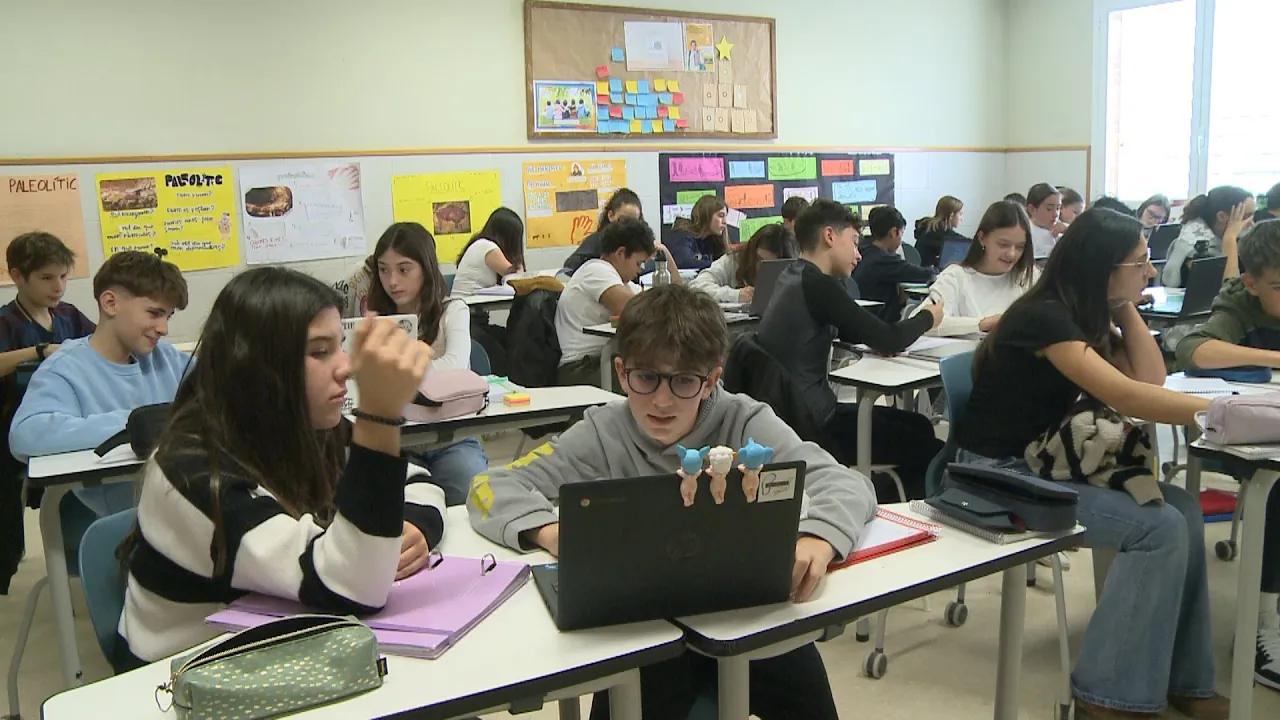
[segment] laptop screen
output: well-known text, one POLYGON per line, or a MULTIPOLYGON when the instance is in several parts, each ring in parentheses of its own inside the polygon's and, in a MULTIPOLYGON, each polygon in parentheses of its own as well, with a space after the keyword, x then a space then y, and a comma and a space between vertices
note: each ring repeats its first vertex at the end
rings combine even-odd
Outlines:
POLYGON ((962 240, 949 240, 944 242, 940 255, 939 262, 940 269, 944 269, 951 264, 961 262, 967 254, 970 242, 962 240))

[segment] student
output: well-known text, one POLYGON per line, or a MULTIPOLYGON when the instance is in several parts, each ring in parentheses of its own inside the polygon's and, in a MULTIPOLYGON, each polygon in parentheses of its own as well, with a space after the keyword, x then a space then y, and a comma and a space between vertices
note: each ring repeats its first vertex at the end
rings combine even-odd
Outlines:
POLYGON ((613 222, 623 218, 642 219, 641 204, 639 197, 629 188, 621 188, 614 193, 601 211, 595 231, 586 237, 581 244, 566 260, 564 266, 567 275, 571 276, 586 261, 599 258, 601 254, 601 239, 603 231, 613 222))
MULTIPOLYGON (((806 510, 801 515, 792 583, 792 598, 799 603, 810 598, 830 562, 846 556, 855 546, 875 512, 875 500, 866 477, 841 465, 815 444, 804 442, 765 405, 743 395, 727 393, 719 384, 729 338, 721 311, 708 296, 674 284, 644 292, 626 307, 619 320, 614 370, 628 399, 587 410, 584 418, 555 440, 506 468, 475 479, 468 505, 472 527, 490 540, 523 552, 539 548, 558 556, 560 527, 553 507, 564 483, 675 473, 680 464, 675 444, 743 446, 749 438, 774 449, 773 462, 805 461, 806 510)), ((821 657, 812 643, 777 657, 751 661, 751 714, 766 720, 789 718, 832 719, 838 717, 821 657)), ((644 718, 685 718, 697 697, 715 688, 715 662, 693 652, 641 669, 641 705, 644 718)), ((601 693, 593 700, 591 720, 608 718, 607 696, 601 693)))
POLYGON ((352 355, 344 352, 339 295, 316 279, 284 267, 258 267, 237 275, 219 293, 200 337, 200 357, 174 401, 171 419, 143 470, 136 525, 119 552, 129 569, 114 666, 119 672, 176 653, 216 636, 220 631, 206 624, 204 618, 248 591, 301 601, 319 612, 363 616, 383 607, 394 581, 419 571, 444 534, 443 495, 419 470, 416 474, 401 453, 398 421, 430 364, 431 350, 386 319, 367 318, 355 328, 352 355), (341 419, 347 380, 354 375, 359 391, 354 428, 341 419))
MULTIPOLYGON (((373 253, 379 281, 372 287, 368 303, 369 310, 382 315, 409 314, 418 316, 419 339, 430 346, 433 359, 432 368, 438 370, 469 369, 472 349, 469 315, 464 301, 445 297, 445 283, 438 264, 435 240, 421 224, 411 222, 393 224, 381 236, 373 253)), ((475 437, 467 437, 450 445, 414 454, 411 458, 428 469, 435 483, 443 488, 449 506, 464 503, 472 477, 488 468, 488 457, 475 437)))
MULTIPOLYGON (((846 206, 821 198, 803 212, 797 222, 800 259, 783 271, 776 285, 773 298, 759 325, 758 341, 767 352, 792 371, 794 379, 819 422, 824 424, 835 447, 829 448, 843 464, 857 463, 857 404, 839 404, 827 378, 832 339, 866 344, 876 352, 886 354, 899 353, 926 331, 937 325, 944 313, 944 303, 930 304, 924 313, 900 323, 887 324, 858 305, 847 292, 841 279, 848 278, 859 261, 857 218, 846 206)), ((896 465, 909 499, 924 497, 924 472, 943 444, 935 438, 931 422, 921 415, 889 407, 876 406, 872 413, 872 462, 896 465)), ((897 490, 885 477, 876 486, 880 501, 897 501, 897 490)))
POLYGON ((940 256, 945 243, 949 240, 969 240, 956 231, 963 219, 963 202, 954 196, 944 195, 937 201, 934 216, 918 219, 914 226, 915 246, 921 257, 921 264, 925 267, 940 268, 940 256))
MULTIPOLYGON (((153 253, 128 251, 109 256, 95 275, 92 286, 99 306, 99 324, 90 336, 63 342, 57 354, 40 364, 13 419, 9 437, 12 454, 23 462, 29 457, 93 448, 123 429, 132 410, 145 405, 171 402, 188 367, 190 357, 163 340, 172 314, 188 305, 188 287, 178 267, 153 253)), ((96 515, 103 516, 132 506, 132 488, 126 482, 76 490, 76 494, 96 515)))
POLYGON ((691 211, 691 220, 680 219, 675 224, 666 244, 675 260, 677 267, 684 269, 704 270, 729 250, 727 226, 727 205, 713 194, 698 198, 691 211))
POLYGON ((1026 208, 1032 222, 1032 234, 1034 257, 1043 259, 1048 257, 1061 234, 1065 231, 1066 225, 1060 222, 1060 212, 1062 205, 1062 195, 1058 189, 1048 183, 1039 183, 1030 189, 1027 196, 1026 208))
POLYGON ((1136 215, 1145 228, 1150 229, 1166 223, 1171 218, 1172 206, 1168 198, 1160 193, 1150 197, 1138 206, 1136 215))
MULTIPOLYGON (((1210 318, 1177 343, 1176 355, 1180 366, 1217 369, 1244 366, 1280 367, 1280 222, 1262 222, 1240 237, 1240 255, 1244 271, 1240 277, 1226 280, 1213 305, 1210 318)), ((1280 493, 1273 489, 1268 500, 1263 557, 1263 575, 1255 669, 1256 682, 1280 691, 1280 618, 1277 614, 1277 604, 1280 600, 1280 493)))
POLYGON ((715 261, 708 269, 701 272, 691 281, 690 287, 710 294, 719 302, 729 303, 736 302, 747 303, 753 299, 755 283, 761 261, 795 258, 798 253, 793 232, 783 224, 773 223, 762 227, 744 244, 715 261))
POLYGON ((794 234, 794 230, 795 220, 804 209, 808 207, 809 202, 806 198, 799 196, 792 196, 783 203, 781 210, 782 223, 786 228, 794 234))
MULTIPOLYGON (((960 459, 1030 473, 1024 458, 1027 447, 1065 419, 1083 392, 1125 416, 1186 426, 1209 400, 1164 390, 1165 367, 1161 352, 1135 307, 1154 272, 1139 221, 1107 210, 1089 210, 1068 228, 1032 289, 1011 306, 977 352, 967 420, 957 430, 960 459)), ((1077 718, 1112 718, 1159 714, 1168 704, 1193 719, 1227 718, 1229 701, 1214 692, 1214 666, 1206 572, 1203 521, 1198 501, 1182 488, 1160 482, 1163 501, 1140 503, 1126 491, 1073 482, 1079 497, 1078 521, 1089 528, 1090 545, 1118 550, 1102 595, 1090 621, 1072 678, 1077 718)))
POLYGON ((61 342, 85 336, 93 332, 96 326, 73 305, 61 301, 75 258, 74 253, 54 235, 44 232, 29 232, 12 239, 6 251, 7 269, 17 291, 14 300, 0 308, 0 422, 3 428, 3 450, 0 454, 0 594, 7 594, 9 582, 23 554, 25 546, 21 474, 25 466, 10 454, 8 446, 8 430, 21 393, 18 368, 23 362, 39 362, 56 352, 61 342))
POLYGON ((1280 218, 1280 182, 1271 187, 1265 195, 1266 207, 1255 211, 1254 218, 1255 224, 1273 219, 1280 218))
POLYGON ((891 206, 879 206, 871 210, 868 219, 871 237, 859 247, 861 259, 853 273, 863 298, 884 303, 872 309, 873 314, 888 322, 896 322, 902 317, 902 295, 899 285, 903 283, 931 283, 937 275, 937 269, 930 267, 923 267, 909 262, 897 254, 907 222, 899 211, 891 206))
POLYGON ((1089 209, 1105 209, 1109 210, 1132 217, 1137 217, 1138 213, 1129 206, 1116 198, 1109 196, 1103 196, 1096 199, 1089 209))
POLYGON ((1064 187, 1059 189, 1062 195, 1060 213, 1060 220, 1062 224, 1069 225, 1080 214, 1084 211, 1085 207, 1084 199, 1078 192, 1070 188, 1064 187))
MULTIPOLYGON (((588 335, 582 331, 586 327, 608 322, 610 318, 619 316, 630 299, 642 289, 634 282, 644 266, 662 246, 655 243, 652 231, 647 224, 637 219, 623 218, 610 224, 601 237, 601 257, 586 262, 574 274, 562 292, 557 306, 555 326, 562 353, 557 375, 557 385, 595 385, 600 383, 599 357, 607 342, 606 338, 588 335)), ((672 284, 679 284, 680 277, 673 258, 668 254, 667 262, 672 284)))
POLYGON ((1003 201, 1015 203, 1025 207, 1027 204, 1027 198, 1020 193, 1014 192, 1004 196, 1003 201))
POLYGON ((944 318, 933 333, 939 335, 959 335, 994 330, 1004 312, 1033 285, 1038 276, 1030 248, 1030 220, 1021 206, 1005 202, 997 202, 989 206, 982 218, 964 259, 945 268, 930 288, 929 298, 915 309, 913 316, 922 313, 936 298, 944 303, 944 318))
POLYGON ((506 207, 500 207, 491 213, 482 229, 471 238, 458 256, 455 275, 450 295, 454 297, 473 295, 477 290, 497 286, 505 275, 524 271, 524 225, 518 214, 506 207))
POLYGON ((1237 242, 1240 233, 1252 226, 1256 200, 1247 190, 1233 186, 1219 186, 1191 200, 1183 207, 1181 232, 1167 251, 1165 268, 1161 277, 1164 285, 1170 287, 1183 287, 1184 273, 1190 260, 1198 256, 1226 255, 1228 259, 1224 278, 1238 277, 1237 242))

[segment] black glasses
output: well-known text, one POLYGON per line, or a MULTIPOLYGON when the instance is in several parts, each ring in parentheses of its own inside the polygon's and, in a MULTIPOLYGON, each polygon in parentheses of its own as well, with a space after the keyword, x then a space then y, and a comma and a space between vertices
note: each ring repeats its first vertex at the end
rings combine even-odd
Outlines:
POLYGON ((643 369, 625 369, 624 374, 629 388, 639 394, 646 395, 655 393, 665 379, 671 393, 676 397, 682 399, 691 399, 698 396, 708 380, 708 376, 688 372, 667 374, 643 369))

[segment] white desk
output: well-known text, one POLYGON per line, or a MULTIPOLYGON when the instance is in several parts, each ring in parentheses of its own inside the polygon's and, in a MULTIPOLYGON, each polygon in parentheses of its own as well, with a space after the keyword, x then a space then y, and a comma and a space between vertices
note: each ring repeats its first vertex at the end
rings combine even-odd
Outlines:
MULTIPOLYGON (((1000 571, 1004 571, 995 710, 997 720, 1016 719, 1026 585, 1026 563, 1083 544, 1083 527, 1056 537, 998 545, 944 526, 937 541, 827 574, 813 599, 805 603, 787 603, 680 618, 676 622, 687 630, 686 641, 691 648, 718 661, 719 687, 719 717, 723 720, 745 720, 748 716, 749 684, 748 664, 751 659, 774 657, 814 641, 835 635, 849 622, 890 607, 1000 571)), ((907 503, 886 506, 896 512, 926 521, 908 510, 907 503)))
POLYGON ((876 400, 881 396, 917 390, 941 385, 941 377, 937 362, 903 357, 886 358, 874 356, 868 353, 856 361, 829 374, 829 379, 835 383, 855 387, 859 391, 857 429, 857 459, 856 468, 870 478, 871 456, 871 413, 876 400))
POLYGON ((513 303, 514 299, 514 295, 489 295, 475 295, 461 296, 463 301, 470 309, 475 310, 495 311, 509 309, 513 303))
MULTIPOLYGON (((410 712, 414 718, 455 718, 508 710, 516 713, 536 709, 546 701, 573 698, 608 688, 612 715, 620 720, 640 720, 639 667, 678 656, 683 651, 682 632, 669 622, 656 621, 566 633, 558 632, 532 580, 436 661, 388 655, 389 672, 381 689, 294 716, 307 719, 384 717, 410 712)), ((163 660, 132 672, 54 695, 41 708, 45 720, 85 717, 172 720, 173 715, 161 712, 153 699, 155 687, 169 679, 169 660, 163 660)), ((471 529, 464 506, 448 510, 448 527, 440 549, 448 555, 480 557, 489 552, 502 559, 514 559, 518 554, 490 543, 471 529)), ((548 562, 551 558, 544 553, 522 556, 526 563, 548 562)))

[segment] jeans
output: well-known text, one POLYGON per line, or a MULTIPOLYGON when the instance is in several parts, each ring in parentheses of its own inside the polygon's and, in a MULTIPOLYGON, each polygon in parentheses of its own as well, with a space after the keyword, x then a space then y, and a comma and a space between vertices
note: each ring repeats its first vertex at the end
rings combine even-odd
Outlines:
MULTIPOLYGON (((1214 696, 1214 677, 1203 519, 1198 501, 1180 487, 1159 483, 1166 502, 1140 505, 1126 492, 1071 482, 1070 487, 1079 493, 1078 521, 1087 528, 1085 540, 1089 547, 1116 549, 1118 553, 1085 634, 1083 647, 1071 678, 1075 696, 1087 702, 1117 710, 1155 713, 1165 708, 1168 694, 1197 698, 1214 696)), ((1029 467, 1019 458, 993 460, 961 450, 959 461, 983 463, 1029 473, 1029 467)))
POLYGON ((447 506, 461 505, 465 503, 472 479, 478 474, 485 472, 488 468, 489 460, 479 441, 473 437, 468 437, 451 445, 432 450, 412 452, 408 453, 410 461, 423 466, 430 472, 433 482, 444 490, 447 506))

